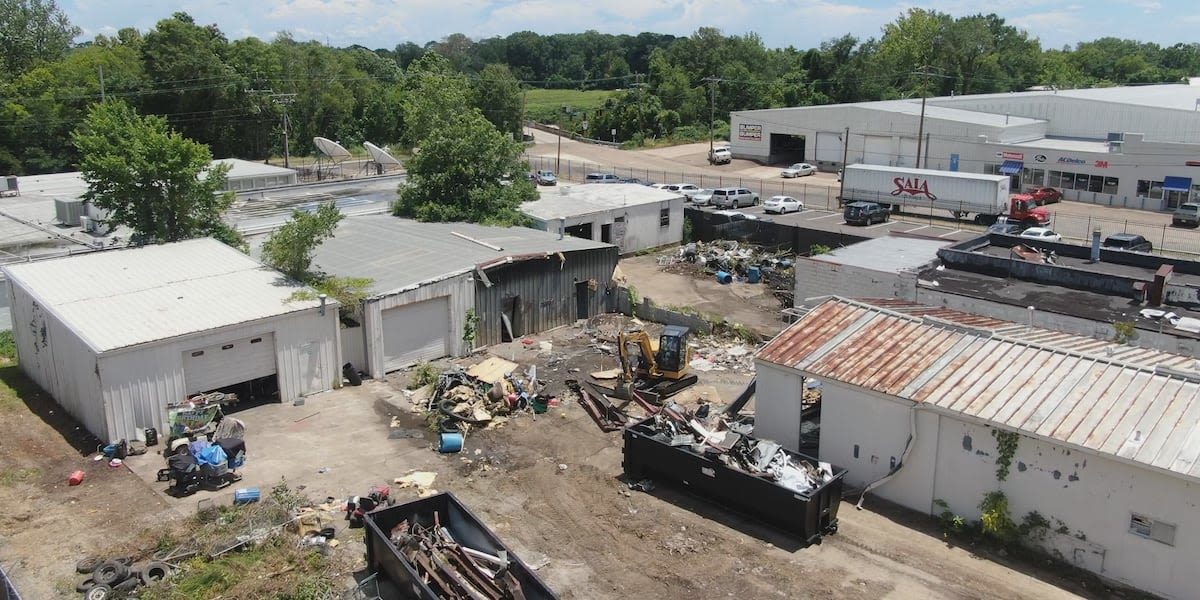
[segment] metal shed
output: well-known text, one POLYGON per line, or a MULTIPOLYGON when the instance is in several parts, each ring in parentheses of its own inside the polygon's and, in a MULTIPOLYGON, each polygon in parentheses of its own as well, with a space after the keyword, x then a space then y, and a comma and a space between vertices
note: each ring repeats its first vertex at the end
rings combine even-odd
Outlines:
POLYGON ((344 218, 335 235, 316 250, 314 265, 333 276, 370 278, 372 290, 358 311, 361 322, 343 327, 342 336, 346 359, 375 378, 424 360, 468 354, 473 348, 552 328, 603 312, 618 256, 616 246, 520 227, 504 228, 465 223, 423 223, 381 214, 344 218), (470 310, 478 317, 474 340, 464 340, 470 310))
POLYGON ((681 243, 683 235, 684 207, 686 197, 680 193, 637 184, 583 184, 579 185, 561 185, 554 188, 539 188, 540 199, 521 204, 521 212, 533 219, 535 228, 543 230, 616 245, 624 255, 651 248, 681 243))
POLYGON ((166 429, 168 403, 180 402, 193 394, 217 390, 244 392, 252 382, 256 390, 286 402, 340 384, 336 302, 315 299, 297 299, 296 292, 306 290, 236 250, 210 238, 163 245, 101 252, 3 267, 9 286, 16 344, 22 370, 91 432, 103 440, 137 439, 140 428, 166 429))

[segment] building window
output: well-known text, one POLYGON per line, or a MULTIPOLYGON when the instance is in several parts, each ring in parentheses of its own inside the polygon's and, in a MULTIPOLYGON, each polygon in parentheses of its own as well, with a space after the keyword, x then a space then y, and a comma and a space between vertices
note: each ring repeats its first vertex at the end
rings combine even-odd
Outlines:
POLYGON ((670 223, 670 208, 661 208, 660 211, 660 227, 668 227, 670 223))
POLYGON ((1137 196, 1154 199, 1163 199, 1162 181, 1139 180, 1137 186, 1137 196))
POLYGON ((1132 534, 1159 542, 1170 546, 1174 546, 1176 527, 1175 525, 1156 520, 1141 514, 1133 513, 1131 515, 1129 530, 1132 534))
POLYGON ((1113 195, 1117 195, 1119 183, 1119 178, 1113 177, 1105 177, 1103 185, 1103 193, 1113 195))

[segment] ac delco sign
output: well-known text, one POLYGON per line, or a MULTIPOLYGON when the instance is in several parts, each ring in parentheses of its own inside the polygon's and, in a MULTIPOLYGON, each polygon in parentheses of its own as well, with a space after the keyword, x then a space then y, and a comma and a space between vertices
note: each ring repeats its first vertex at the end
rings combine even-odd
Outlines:
POLYGON ((936 196, 929 191, 929 182, 923 179, 914 177, 909 178, 901 177, 897 177, 892 180, 896 188, 889 194, 893 196, 923 196, 931 201, 938 200, 936 196))

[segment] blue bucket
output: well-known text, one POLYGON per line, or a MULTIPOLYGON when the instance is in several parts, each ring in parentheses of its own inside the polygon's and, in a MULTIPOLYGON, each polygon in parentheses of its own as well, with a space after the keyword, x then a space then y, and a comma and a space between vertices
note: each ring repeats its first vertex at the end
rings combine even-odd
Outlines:
POLYGON ((463 442, 463 437, 461 433, 455 432, 442 432, 439 437, 439 444, 438 451, 442 453, 456 453, 462 450, 463 442))
POLYGON ((718 271, 716 274, 716 278, 719 283, 724 284, 728 284, 732 282, 732 274, 724 271, 718 271))
POLYGON ((260 489, 256 487, 250 488, 239 488, 235 490, 233 504, 246 504, 258 502, 260 499, 260 489))
POLYGON ((747 279, 748 283, 755 284, 759 283, 761 279, 761 270, 759 266, 748 267, 747 274, 747 279))

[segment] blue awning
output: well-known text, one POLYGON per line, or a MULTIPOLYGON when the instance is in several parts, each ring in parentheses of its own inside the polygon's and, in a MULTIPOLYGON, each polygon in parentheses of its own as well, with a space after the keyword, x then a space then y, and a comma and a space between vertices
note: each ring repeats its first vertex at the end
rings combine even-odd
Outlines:
POLYGON ((1016 174, 1021 172, 1023 168, 1023 161, 1013 160, 1005 160, 1000 168, 1000 174, 1011 175, 1016 174))
POLYGON ((1187 177, 1182 177, 1166 176, 1164 180, 1162 188, 1165 191, 1187 192, 1191 190, 1192 179, 1187 177))

